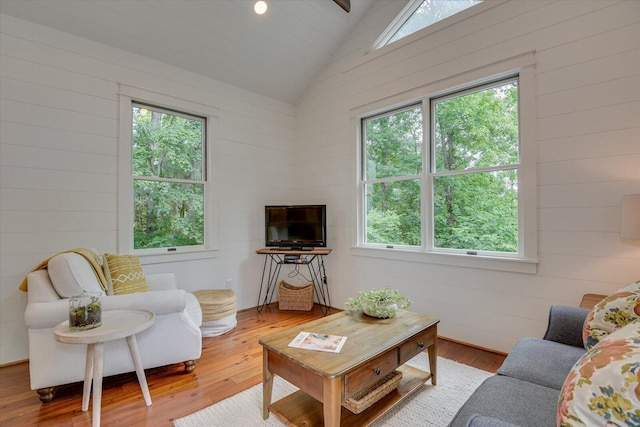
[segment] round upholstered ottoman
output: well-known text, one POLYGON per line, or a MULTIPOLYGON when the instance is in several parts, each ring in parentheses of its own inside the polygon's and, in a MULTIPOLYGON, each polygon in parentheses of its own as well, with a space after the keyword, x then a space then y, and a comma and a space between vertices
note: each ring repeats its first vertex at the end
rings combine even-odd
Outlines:
POLYGON ((201 329, 203 337, 211 337, 223 334, 235 328, 237 324, 236 314, 237 308, 236 296, 233 290, 224 290, 201 290, 193 292, 200 304, 202 311, 202 322, 201 329))

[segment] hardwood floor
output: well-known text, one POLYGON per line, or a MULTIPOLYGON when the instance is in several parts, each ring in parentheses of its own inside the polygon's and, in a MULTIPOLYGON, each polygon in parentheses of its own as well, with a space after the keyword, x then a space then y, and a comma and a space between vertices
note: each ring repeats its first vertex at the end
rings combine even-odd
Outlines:
MULTIPOLYGON (((262 381, 262 348, 258 343, 259 337, 280 329, 286 328, 323 316, 317 305, 311 312, 279 311, 274 303, 259 314, 254 308, 238 312, 238 327, 232 331, 219 337, 203 338, 203 352, 194 372, 186 375, 182 364, 147 370, 146 375, 153 403, 152 407, 146 407, 134 373, 105 378, 103 384, 102 407, 102 426, 172 426, 174 419, 182 417, 233 395, 262 381)), ((41 403, 35 391, 29 389, 28 362, 0 368, 0 426, 88 426, 91 422, 91 406, 88 412, 81 412, 82 382, 56 388, 54 400, 46 404, 41 403)), ((438 355, 484 370, 495 372, 506 356, 452 342, 438 339, 438 355)))

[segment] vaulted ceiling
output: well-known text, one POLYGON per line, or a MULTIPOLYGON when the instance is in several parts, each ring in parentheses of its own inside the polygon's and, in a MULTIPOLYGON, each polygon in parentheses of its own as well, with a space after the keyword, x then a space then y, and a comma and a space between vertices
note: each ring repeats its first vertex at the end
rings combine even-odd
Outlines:
POLYGON ((348 14, 332 0, 267 0, 268 8, 266 15, 257 15, 253 10, 253 0, 0 0, 0 12, 157 60, 196 73, 286 102, 295 103, 314 78, 322 69, 345 37, 375 0, 351 0, 351 9, 348 14))

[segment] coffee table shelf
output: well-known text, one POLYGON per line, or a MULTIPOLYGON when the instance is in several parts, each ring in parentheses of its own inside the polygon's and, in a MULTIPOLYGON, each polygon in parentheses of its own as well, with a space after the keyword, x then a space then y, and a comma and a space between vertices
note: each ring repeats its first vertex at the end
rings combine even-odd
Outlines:
MULTIPOLYGON (((359 414, 354 414, 345 408, 341 408, 341 427, 362 427, 371 425, 403 400, 415 392, 427 381, 431 378, 431 373, 408 365, 403 365, 396 369, 402 372, 403 376, 398 388, 389 393, 369 408, 359 414)), ((323 404, 304 392, 300 390, 270 405, 269 410, 286 424, 290 426, 318 426, 323 425, 323 404)))

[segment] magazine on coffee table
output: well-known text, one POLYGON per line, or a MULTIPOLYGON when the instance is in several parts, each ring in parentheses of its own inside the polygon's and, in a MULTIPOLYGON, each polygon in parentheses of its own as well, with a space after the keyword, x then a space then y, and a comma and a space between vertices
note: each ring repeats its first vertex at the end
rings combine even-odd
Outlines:
POLYGON ((323 334, 303 331, 298 334, 288 346, 291 347, 312 350, 336 353, 340 352, 347 338, 346 336, 342 336, 323 334))

